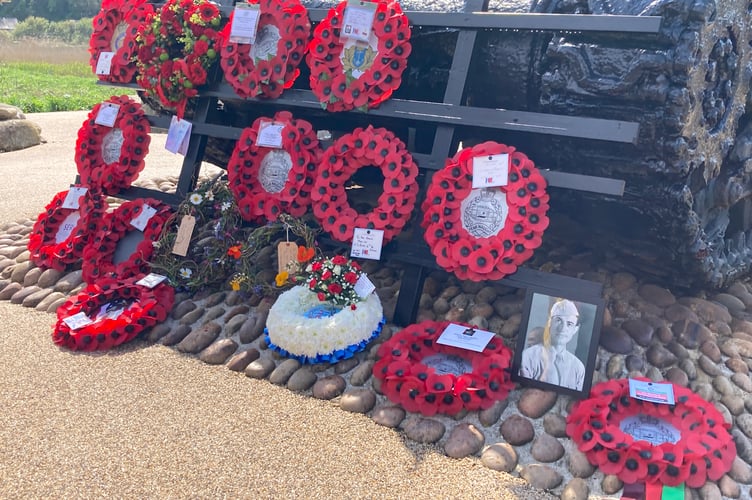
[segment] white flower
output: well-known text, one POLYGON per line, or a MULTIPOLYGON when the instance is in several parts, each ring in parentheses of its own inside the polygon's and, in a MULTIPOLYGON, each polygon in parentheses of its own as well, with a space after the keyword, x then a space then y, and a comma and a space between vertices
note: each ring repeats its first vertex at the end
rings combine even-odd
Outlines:
POLYGON ((206 199, 210 201, 214 201, 214 194, 212 191, 208 191, 206 194, 206 199))
POLYGON ((181 268, 179 271, 179 273, 182 278, 189 279, 192 275, 192 270, 188 268, 181 268))
POLYGON ((192 193, 189 197, 189 201, 194 205, 200 205, 203 201, 203 197, 201 194, 197 193, 192 193))
POLYGON ((333 269, 333 273, 336 275, 340 275, 342 270, 341 266, 340 265, 336 265, 333 269))
POLYGON ((153 241, 152 244, 153 248, 157 248, 156 249, 160 248, 160 244, 159 241, 153 241))
POLYGON ((221 204, 221 211, 224 212, 228 210, 231 206, 232 205, 231 202, 227 201, 226 201, 221 204))

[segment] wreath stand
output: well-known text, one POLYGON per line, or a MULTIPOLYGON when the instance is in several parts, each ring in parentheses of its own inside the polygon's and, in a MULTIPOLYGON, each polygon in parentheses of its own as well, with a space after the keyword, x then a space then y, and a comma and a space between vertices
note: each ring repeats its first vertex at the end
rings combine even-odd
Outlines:
MULTIPOLYGON (((418 125, 422 128, 436 127, 430 153, 415 152, 410 140, 408 146, 421 172, 419 201, 428 185, 432 171, 443 168, 445 159, 452 155, 457 144, 456 129, 469 127, 503 142, 504 131, 519 134, 542 134, 623 143, 637 143, 638 123, 622 121, 467 106, 464 98, 471 58, 475 51, 477 32, 489 29, 506 29, 555 33, 576 31, 584 34, 609 33, 639 35, 635 43, 649 43, 650 37, 659 32, 662 18, 638 16, 486 13, 489 0, 468 0, 463 13, 406 12, 413 26, 449 28, 458 33, 443 101, 437 102, 391 99, 364 115, 373 124, 404 122, 413 138, 418 125)), ((221 81, 221 72, 216 72, 211 83, 200 91, 196 100, 190 144, 182 166, 175 195, 133 186, 119 194, 124 198, 152 197, 176 206, 195 187, 208 137, 237 140, 243 129, 223 125, 216 106, 219 100, 241 106, 251 116, 270 116, 279 110, 290 110, 294 116, 305 119, 322 129, 336 130, 335 123, 363 119, 363 113, 349 112, 326 116, 321 110, 318 100, 310 90, 289 89, 276 100, 240 99, 226 82, 221 81)), ((384 247, 381 259, 406 263, 393 321, 402 326, 414 322, 425 279, 430 271, 438 267, 419 233, 410 237, 398 238, 384 247)), ((594 282, 521 267, 516 272, 497 282, 508 286, 529 289, 553 296, 575 293, 580 297, 598 299, 602 296, 602 284, 594 282)), ((623 196, 625 183, 621 180, 548 170, 541 164, 542 172, 550 188, 572 189, 610 196, 623 196)), ((152 126, 169 128, 170 115, 149 116, 152 126)), ((326 17, 326 9, 308 9, 313 25, 326 17)), ((219 0, 220 8, 225 17, 232 11, 234 1, 219 0)))

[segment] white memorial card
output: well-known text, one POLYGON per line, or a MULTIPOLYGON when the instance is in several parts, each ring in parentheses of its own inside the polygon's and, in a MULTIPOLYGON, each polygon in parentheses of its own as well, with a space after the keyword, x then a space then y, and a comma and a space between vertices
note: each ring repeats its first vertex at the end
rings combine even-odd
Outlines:
POLYGON ((187 152, 188 145, 190 141, 190 135, 192 128, 192 123, 184 119, 180 119, 173 115, 171 121, 165 144, 165 149, 175 154, 179 153, 183 155, 187 152))
POLYGON ((155 273, 150 273, 145 276, 136 282, 137 285, 145 286, 146 287, 152 289, 154 288, 165 280, 166 280, 166 276, 155 273))
POLYGON ((350 256, 358 258, 364 258, 372 260, 380 260, 381 252, 383 244, 384 231, 375 229, 354 228, 353 238, 350 256))
POLYGON ((472 169, 473 175, 472 188, 477 188, 503 186, 508 184, 509 162, 509 154, 496 154, 498 155, 478 156, 472 158, 472 169))
POLYGON ((95 118, 95 124, 111 127, 115 125, 119 111, 120 105, 108 102, 102 102, 96 117, 95 118))
POLYGON ((256 4, 240 3, 235 5, 231 27, 229 41, 233 43, 246 44, 252 44, 255 42, 260 14, 260 6, 256 4))
POLYGON ((350 38, 368 43, 371 32, 377 4, 373 2, 368 2, 356 0, 351 0, 345 9, 340 37, 350 38))
POLYGON ((256 141, 257 146, 273 148, 282 148, 282 131, 284 127, 283 123, 268 121, 262 121, 259 126, 259 129, 256 141))
POLYGON ((63 319, 62 321, 72 330, 76 330, 84 327, 93 323, 92 319, 83 312, 80 312, 76 314, 63 319))
POLYGON ((370 280, 364 272, 356 282, 354 286, 354 290, 358 296, 362 298, 366 298, 375 290, 375 286, 370 280))
POLYGON ((641 381, 629 378, 629 386, 630 396, 636 399, 657 403, 672 405, 675 404, 673 388, 673 385, 669 383, 661 383, 646 381, 641 381))
POLYGON ((100 52, 99 56, 97 60, 96 70, 95 71, 96 75, 111 75, 111 68, 112 60, 116 52, 100 52))
POLYGON ((62 204, 62 208, 67 209, 72 209, 76 210, 80 208, 79 199, 88 192, 88 188, 79 186, 75 186, 70 188, 62 204))
POLYGON ((460 325, 453 323, 449 323, 437 340, 438 344, 446 345, 460 348, 477 352, 482 352, 483 350, 494 336, 493 332, 482 330, 460 325))
POLYGON ((157 210, 150 206, 145 204, 141 212, 138 216, 131 220, 130 224, 138 230, 143 232, 147 225, 150 219, 156 214, 157 210))

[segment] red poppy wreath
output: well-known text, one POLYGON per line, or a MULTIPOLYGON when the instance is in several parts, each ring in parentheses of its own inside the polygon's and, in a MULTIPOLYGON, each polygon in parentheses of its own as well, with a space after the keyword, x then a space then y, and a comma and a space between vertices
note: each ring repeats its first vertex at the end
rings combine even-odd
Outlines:
POLYGON ((627 378, 600 383, 593 387, 589 399, 578 401, 567 418, 567 433, 592 464, 597 465, 603 473, 617 475, 624 483, 658 483, 674 487, 684 482, 690 487, 699 488, 707 481, 717 481, 729 470, 736 455, 736 446, 728 430, 730 426, 714 406, 686 388, 673 384, 675 405, 654 403, 631 398, 627 378))
POLYGON ((251 127, 245 129, 237 142, 227 166, 229 187, 235 198, 242 217, 249 221, 275 221, 282 212, 297 217, 303 216, 311 201, 311 191, 321 153, 316 133, 310 123, 301 119, 295 119, 290 112, 280 111, 273 118, 263 117, 256 119, 251 127), (279 141, 280 147, 265 146, 264 137, 279 141))
POLYGON ((145 166, 145 158, 149 151, 150 139, 150 125, 140 104, 125 96, 114 96, 103 103, 95 105, 78 132, 75 161, 82 185, 93 188, 98 188, 109 194, 114 194, 123 189, 128 188, 145 166), (102 106, 119 105, 116 118, 112 127, 96 123, 102 106))
POLYGON ((148 272, 149 268, 148 262, 154 250, 153 243, 159 240, 164 224, 172 214, 172 208, 154 199, 140 199, 125 202, 112 212, 105 215, 83 252, 82 276, 84 281, 90 285, 100 279, 113 277, 124 278, 148 272), (133 248, 131 252, 124 256, 124 249, 133 248))
POLYGON ((481 353, 436 343, 438 338, 450 322, 428 321, 407 326, 381 345, 378 352, 379 359, 373 367, 373 375, 382 381, 381 390, 390 400, 403 406, 407 411, 416 412, 429 416, 439 413, 454 415, 464 409, 471 411, 490 408, 495 401, 504 400, 514 385, 508 372, 513 354, 498 338, 493 338, 481 353))
POLYGON ((303 59, 311 30, 306 8, 297 0, 247 0, 247 3, 259 5, 260 11, 256 39, 250 44, 240 44, 229 39, 232 25, 232 15, 222 34, 225 43, 222 48, 220 62, 226 80, 239 96, 246 98, 257 97, 278 98, 284 90, 291 87, 300 73, 298 66, 303 59))
POLYGON ((465 148, 447 161, 444 169, 435 173, 422 205, 424 237, 436 259, 439 266, 463 279, 478 281, 500 279, 515 272, 518 266, 532 256, 533 250, 541 244, 543 232, 549 223, 547 214, 549 197, 546 191, 546 181, 529 158, 512 147, 492 142, 486 142, 470 148, 465 148), (506 185, 486 188, 473 188, 473 166, 476 159, 503 158, 508 155, 508 181, 506 185))
POLYGON ((109 52, 113 53, 108 74, 97 75, 100 80, 118 83, 130 83, 134 78, 136 71, 135 61, 136 49, 136 36, 139 27, 146 22, 147 18, 153 14, 153 6, 145 0, 103 0, 100 12, 93 19, 93 30, 89 43, 90 63, 92 70, 96 73, 100 55, 109 52))
POLYGON ((310 85, 313 92, 326 110, 334 112, 356 109, 362 111, 379 106, 400 86, 402 74, 407 64, 407 59, 411 51, 409 22, 397 1, 379 0, 371 3, 375 5, 374 19, 367 42, 348 38, 344 32, 343 23, 348 2, 344 1, 328 11, 327 17, 316 26, 307 57, 307 63, 311 70, 310 85))
POLYGON ((405 226, 415 205, 418 189, 417 179, 418 169, 404 143, 387 129, 369 126, 365 129, 357 128, 352 133, 340 137, 324 152, 312 194, 314 214, 321 225, 336 241, 352 242, 354 228, 378 229, 384 231, 384 244, 395 237, 405 226), (365 214, 358 213, 348 202, 346 184, 356 171, 367 166, 376 166, 384 176, 383 191, 378 199, 376 208, 365 214))
POLYGON ((137 39, 137 66, 139 74, 137 81, 147 93, 156 98, 166 107, 175 108, 179 118, 183 117, 188 99, 194 97, 198 94, 196 87, 206 84, 208 72, 217 60, 222 41, 219 30, 221 22, 219 8, 208 0, 167 0, 160 10, 139 28, 137 39))
POLYGON ((134 339, 140 332, 165 320, 174 303, 174 289, 167 284, 160 284, 152 289, 135 283, 138 278, 122 281, 115 279, 102 279, 96 283, 89 285, 76 295, 70 298, 57 309, 57 320, 52 336, 55 344, 74 350, 88 351, 109 349, 134 339), (69 323, 74 316, 82 326, 72 328, 69 323))
POLYGON ((103 215, 107 209, 106 201, 99 191, 88 190, 78 198, 78 209, 62 207, 70 191, 66 190, 55 195, 52 200, 39 215, 33 227, 28 245, 30 260, 40 267, 45 268, 50 268, 62 271, 66 265, 75 262, 81 258, 85 246, 91 236, 95 233, 98 221, 103 215))

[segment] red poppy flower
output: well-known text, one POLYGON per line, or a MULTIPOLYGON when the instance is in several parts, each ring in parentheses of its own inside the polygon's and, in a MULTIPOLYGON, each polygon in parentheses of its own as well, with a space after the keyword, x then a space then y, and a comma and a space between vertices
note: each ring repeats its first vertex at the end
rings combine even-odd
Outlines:
POLYGON ((239 259, 242 255, 241 246, 239 245, 236 245, 229 247, 227 251, 227 255, 234 258, 235 259, 239 259))

